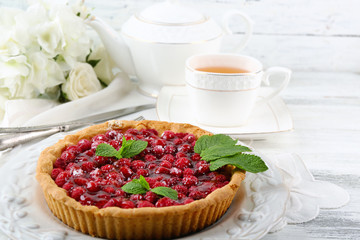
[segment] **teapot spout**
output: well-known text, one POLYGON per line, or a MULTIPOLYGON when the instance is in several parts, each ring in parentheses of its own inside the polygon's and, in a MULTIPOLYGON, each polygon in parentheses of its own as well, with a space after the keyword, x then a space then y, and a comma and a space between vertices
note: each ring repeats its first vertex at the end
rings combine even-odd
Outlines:
POLYGON ((86 20, 86 23, 90 26, 97 32, 99 36, 110 56, 118 67, 129 75, 136 75, 134 66, 131 54, 128 47, 123 39, 119 33, 117 32, 104 21, 102 19, 93 16, 86 20))

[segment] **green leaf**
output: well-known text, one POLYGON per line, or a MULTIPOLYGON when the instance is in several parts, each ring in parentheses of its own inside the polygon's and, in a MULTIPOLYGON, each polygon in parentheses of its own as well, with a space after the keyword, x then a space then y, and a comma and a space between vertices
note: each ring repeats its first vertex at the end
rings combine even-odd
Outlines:
POLYGON ((147 141, 136 140, 128 140, 123 148, 121 155, 125 158, 129 158, 134 156, 140 153, 147 147, 148 143, 147 141))
POLYGON ((157 187, 150 190, 151 191, 157 194, 162 196, 172 198, 170 199, 176 200, 178 199, 178 195, 177 191, 171 188, 167 187, 157 187))
POLYGON ((228 145, 224 144, 222 145, 216 145, 208 148, 202 151, 200 155, 201 156, 203 160, 208 161, 216 160, 217 159, 234 155, 241 152, 250 152, 251 150, 247 147, 239 145, 228 145))
POLYGON ((228 165, 232 165, 238 168, 245 170, 249 172, 256 173, 266 171, 268 168, 264 162, 260 157, 255 155, 238 153, 238 154, 231 156, 223 158, 218 159, 210 163, 210 171, 214 171, 223 166, 228 165))
POLYGON ((139 184, 139 179, 135 179, 121 187, 122 190, 128 193, 133 194, 144 194, 148 191, 147 190, 140 182, 139 184))
POLYGON ((210 147, 217 145, 224 145, 222 144, 231 145, 235 145, 237 142, 237 140, 235 140, 228 136, 223 134, 218 134, 210 136, 206 135, 201 136, 196 142, 194 147, 194 151, 197 153, 201 154, 202 151, 210 147))
POLYGON ((90 64, 94 69, 95 67, 101 60, 102 59, 98 59, 96 60, 88 60, 87 63, 90 64))
POLYGON ((149 184, 146 180, 142 175, 140 175, 139 182, 145 189, 150 190, 150 188, 149 184))
POLYGON ((95 154, 98 156, 111 157, 113 157, 117 155, 118 151, 112 146, 108 144, 104 143, 101 143, 97 146, 95 154))

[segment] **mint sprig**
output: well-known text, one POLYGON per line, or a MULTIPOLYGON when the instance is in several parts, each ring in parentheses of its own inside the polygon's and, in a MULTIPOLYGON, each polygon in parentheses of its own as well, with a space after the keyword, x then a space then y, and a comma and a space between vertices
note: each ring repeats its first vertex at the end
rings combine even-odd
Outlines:
POLYGON ((109 157, 116 157, 117 159, 124 158, 129 158, 134 156, 140 153, 147 147, 148 143, 149 142, 138 140, 126 140, 124 136, 123 139, 121 149, 117 150, 112 146, 110 145, 105 143, 101 143, 97 146, 95 154, 98 156, 109 157))
POLYGON ((194 147, 194 151, 200 155, 202 159, 210 163, 210 170, 214 171, 226 165, 232 165, 236 167, 244 170, 250 172, 256 173, 266 171, 268 168, 263 160, 258 156, 251 154, 243 153, 246 152, 251 152, 251 149, 245 146, 240 145, 236 145, 237 141, 228 136, 221 134, 217 134, 212 136, 205 135, 200 137, 196 142, 194 147))
POLYGON ((171 188, 167 187, 158 187, 150 189, 149 183, 146 180, 143 176, 139 176, 141 177, 138 179, 134 179, 130 182, 122 186, 122 190, 128 193, 133 194, 144 194, 149 191, 150 191, 162 196, 172 198, 170 199, 176 200, 178 199, 178 195, 177 191, 171 188))

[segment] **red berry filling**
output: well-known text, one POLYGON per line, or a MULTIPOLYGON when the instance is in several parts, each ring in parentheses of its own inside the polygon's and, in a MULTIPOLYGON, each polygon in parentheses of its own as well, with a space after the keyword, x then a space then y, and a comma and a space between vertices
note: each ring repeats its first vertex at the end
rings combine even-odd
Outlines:
POLYGON ((84 205, 92 205, 102 208, 114 206, 122 208, 162 207, 187 204, 199 199, 204 198, 213 191, 226 185, 230 181, 230 176, 215 172, 210 172, 209 163, 202 161, 200 155, 194 152, 195 135, 186 133, 175 133, 171 131, 165 131, 160 137, 155 129, 128 129, 125 133, 118 130, 111 130, 105 133, 94 136, 91 140, 83 139, 79 141, 77 145, 69 146, 54 163, 51 175, 57 185, 65 189, 70 196, 84 205), (95 155, 96 147, 101 143, 108 143, 116 149, 121 148, 123 135, 127 140, 141 140, 149 142, 148 147, 139 154, 130 159, 126 158, 118 159, 114 157, 103 157, 95 155), (167 197, 162 197, 150 191, 144 194, 128 194, 120 188, 133 179, 138 179, 140 175, 144 176, 151 188, 163 186, 175 189, 178 193, 178 200, 173 200, 167 197))

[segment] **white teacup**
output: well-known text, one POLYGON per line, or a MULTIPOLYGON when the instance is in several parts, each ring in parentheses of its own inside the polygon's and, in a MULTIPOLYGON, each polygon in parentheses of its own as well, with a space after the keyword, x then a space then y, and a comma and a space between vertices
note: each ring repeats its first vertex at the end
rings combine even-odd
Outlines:
POLYGON ((260 101, 267 101, 280 93, 288 85, 291 74, 291 70, 283 67, 271 67, 264 71, 262 63, 255 58, 243 55, 233 54, 203 54, 199 55, 195 55, 187 59, 186 64, 186 82, 192 110, 197 121, 201 124, 223 127, 231 127, 245 125, 256 103, 260 101), (261 98, 257 96, 262 82, 269 85, 269 80, 272 75, 283 75, 281 84, 271 88, 271 92, 261 98))

